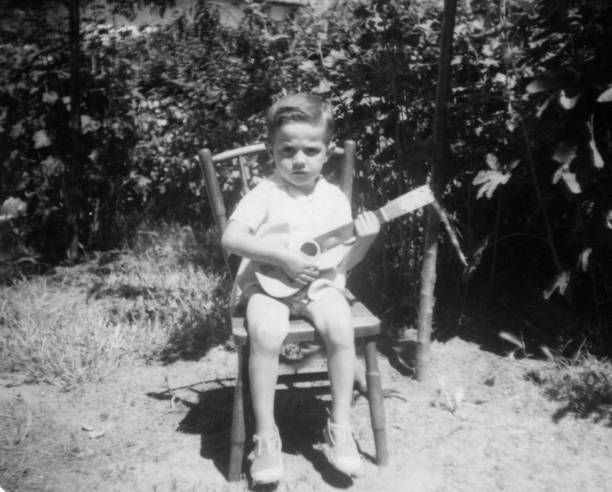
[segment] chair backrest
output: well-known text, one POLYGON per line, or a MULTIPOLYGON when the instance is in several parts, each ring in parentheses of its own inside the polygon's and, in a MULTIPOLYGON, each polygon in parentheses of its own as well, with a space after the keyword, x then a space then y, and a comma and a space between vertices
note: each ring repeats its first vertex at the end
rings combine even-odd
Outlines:
MULTIPOLYGON (((202 149, 198 154, 199 160, 202 165, 209 203, 214 216, 216 226, 221 233, 225 230, 227 223, 227 211, 224 198, 220 187, 215 168, 215 164, 227 162, 231 165, 237 166, 240 173, 243 189, 247 190, 249 179, 245 158, 266 152, 265 144, 259 143, 222 152, 213 156, 208 148, 202 149)), ((339 157, 339 180, 338 184, 347 197, 351 202, 355 159, 355 142, 351 140, 346 140, 343 147, 336 147, 333 154, 339 157)))

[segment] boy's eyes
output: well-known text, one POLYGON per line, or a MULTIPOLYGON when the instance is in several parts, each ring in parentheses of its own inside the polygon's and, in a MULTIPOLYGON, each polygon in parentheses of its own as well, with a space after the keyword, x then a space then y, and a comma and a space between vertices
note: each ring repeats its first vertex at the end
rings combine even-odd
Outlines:
MULTIPOLYGON (((301 150, 308 156, 316 156, 325 149, 318 147, 307 147, 301 150)), ((298 149, 294 147, 284 147, 280 149, 282 155, 288 157, 292 156, 297 153, 298 149)))

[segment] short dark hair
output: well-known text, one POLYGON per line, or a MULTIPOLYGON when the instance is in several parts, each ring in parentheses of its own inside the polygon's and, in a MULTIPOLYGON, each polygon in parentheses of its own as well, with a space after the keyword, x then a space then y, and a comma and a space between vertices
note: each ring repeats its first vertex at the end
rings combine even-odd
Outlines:
POLYGON ((325 126, 325 137, 328 144, 331 141, 334 129, 333 112, 331 104, 327 101, 318 96, 304 93, 299 93, 288 95, 281 98, 270 107, 267 114, 267 121, 268 139, 272 141, 275 133, 282 125, 292 122, 306 122, 312 124, 321 124, 325 126))

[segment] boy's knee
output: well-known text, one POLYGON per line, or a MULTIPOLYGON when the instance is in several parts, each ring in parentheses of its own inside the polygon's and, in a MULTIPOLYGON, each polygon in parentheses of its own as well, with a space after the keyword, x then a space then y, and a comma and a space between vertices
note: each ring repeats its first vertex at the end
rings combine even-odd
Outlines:
POLYGON ((320 316, 318 326, 320 334, 328 346, 350 346, 354 344, 354 331, 350 316, 351 315, 345 315, 341 312, 333 312, 326 316, 320 316))
POLYGON ((325 331, 324 338, 328 346, 337 347, 352 347, 354 344, 354 330, 349 320, 337 320, 329 325, 325 331))
POLYGON ((288 332, 288 326, 281 322, 275 321, 257 320, 248 324, 248 330, 249 338, 252 349, 270 352, 279 353, 288 332))
POLYGON ((288 308, 272 299, 263 296, 255 295, 249 302, 247 309, 247 329, 251 346, 254 350, 274 352, 279 353, 289 329, 289 317, 288 308))

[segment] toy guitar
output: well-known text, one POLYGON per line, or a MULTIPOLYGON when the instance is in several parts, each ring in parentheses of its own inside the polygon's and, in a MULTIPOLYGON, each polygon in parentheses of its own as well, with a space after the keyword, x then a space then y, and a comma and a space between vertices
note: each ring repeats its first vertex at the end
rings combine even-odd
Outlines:
MULTIPOLYGON (((346 249, 339 246, 355 237, 354 224, 351 222, 327 232, 313 239, 299 243, 296 248, 304 253, 317 259, 319 270, 324 270, 336 267, 343 260, 346 249)), ((374 212, 379 222, 383 224, 408 213, 434 202, 434 197, 429 187, 424 185, 404 194, 388 203, 374 212)), ((255 269, 255 275, 259 284, 268 295, 278 298, 289 297, 305 287, 288 276, 280 266, 258 263, 255 269)))

